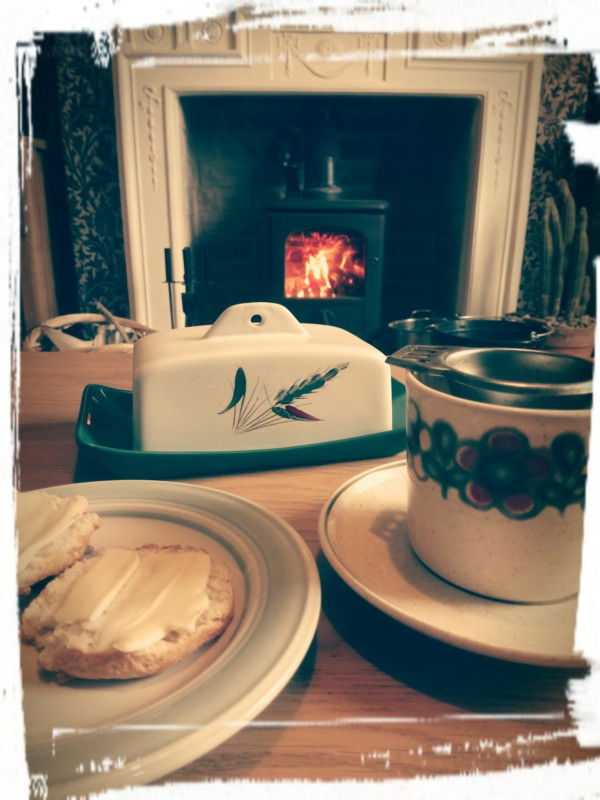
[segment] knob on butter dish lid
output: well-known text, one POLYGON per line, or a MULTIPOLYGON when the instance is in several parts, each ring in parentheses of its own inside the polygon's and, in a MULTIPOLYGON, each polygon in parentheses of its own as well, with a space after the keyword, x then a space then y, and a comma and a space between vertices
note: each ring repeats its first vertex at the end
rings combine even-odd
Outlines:
POLYGON ((155 333, 137 341, 134 347, 133 382, 134 444, 144 451, 239 451, 305 445, 388 431, 392 426, 390 370, 383 353, 349 332, 334 326, 300 323, 287 308, 279 304, 256 302, 229 306, 210 327, 200 326, 155 333))

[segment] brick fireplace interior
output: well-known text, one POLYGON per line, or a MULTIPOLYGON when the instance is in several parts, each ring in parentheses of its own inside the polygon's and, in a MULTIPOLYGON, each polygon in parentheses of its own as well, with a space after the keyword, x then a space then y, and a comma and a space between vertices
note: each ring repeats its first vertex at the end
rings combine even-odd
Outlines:
MULTIPOLYGON (((360 200, 386 208, 380 281, 377 288, 375 320, 380 331, 388 321, 408 316, 414 308, 428 308, 441 315, 455 312, 460 270, 468 256, 475 165, 472 160, 479 131, 481 102, 472 97, 389 95, 242 94, 196 95, 181 97, 189 162, 186 188, 192 238, 185 274, 197 297, 188 299, 186 312, 187 324, 210 323, 222 309, 233 303, 259 299, 285 301, 283 258, 285 247, 274 243, 269 214, 303 197, 302 153, 291 153, 297 164, 290 167, 289 136, 301 144, 324 117, 335 134, 338 148, 334 182, 344 191, 336 196, 336 230, 344 230, 344 202, 350 210, 360 200)), ((334 323, 376 340, 372 323, 336 315, 335 298, 330 301, 334 323)), ((326 233, 328 207, 325 199, 322 223, 311 213, 311 226, 326 233)), ((291 309, 307 322, 311 317, 297 299, 291 309)), ((306 297, 307 310, 316 304, 306 297)), ((349 214, 348 231, 354 230, 349 214)))

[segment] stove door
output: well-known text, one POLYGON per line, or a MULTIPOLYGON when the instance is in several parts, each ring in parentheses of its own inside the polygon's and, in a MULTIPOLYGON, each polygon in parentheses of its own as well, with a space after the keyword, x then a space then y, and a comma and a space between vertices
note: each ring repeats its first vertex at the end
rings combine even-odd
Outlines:
POLYGON ((369 341, 377 334, 380 318, 385 214, 381 213, 355 212, 343 213, 337 208, 335 212, 321 211, 276 211, 270 213, 269 240, 272 288, 271 299, 287 306, 300 321, 337 325, 369 341))

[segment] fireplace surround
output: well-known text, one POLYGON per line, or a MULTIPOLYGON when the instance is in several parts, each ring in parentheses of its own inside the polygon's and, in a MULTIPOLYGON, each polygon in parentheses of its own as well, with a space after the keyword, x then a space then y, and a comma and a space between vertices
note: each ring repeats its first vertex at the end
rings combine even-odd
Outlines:
MULTIPOLYGON (((477 122, 470 145, 468 201, 464 209, 464 233, 458 274, 452 276, 454 311, 470 314, 496 315, 515 308, 519 284, 529 197, 542 62, 542 56, 524 55, 483 58, 468 52, 469 40, 476 35, 338 32, 289 26, 283 29, 245 25, 246 13, 240 9, 224 18, 123 32, 120 50, 114 62, 121 180, 130 300, 134 317, 158 329, 184 325, 184 254, 207 223, 206 214, 195 215, 190 195, 190 149, 186 134, 185 106, 192 98, 328 96, 336 97, 469 99, 478 102, 477 122), (172 283, 165 284, 164 249, 171 252, 172 283)), ((437 136, 453 135, 450 118, 439 118, 437 136)))

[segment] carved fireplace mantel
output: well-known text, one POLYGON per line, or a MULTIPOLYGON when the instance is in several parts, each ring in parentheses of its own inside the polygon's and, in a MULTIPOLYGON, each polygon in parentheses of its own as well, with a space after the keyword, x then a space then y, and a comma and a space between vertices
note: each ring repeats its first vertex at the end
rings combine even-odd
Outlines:
MULTIPOLYGON (((189 168, 180 97, 197 94, 260 93, 430 95, 480 98, 482 110, 471 202, 472 227, 464 252, 456 311, 469 314, 497 315, 516 308, 529 200, 542 66, 541 55, 520 55, 485 58, 470 54, 467 34, 360 33, 288 27, 279 29, 246 25, 244 12, 236 11, 225 18, 122 32, 121 46, 115 60, 115 81, 120 163, 130 300, 134 318, 160 330, 171 326, 170 304, 176 327, 186 324, 180 296, 183 291, 183 249, 190 244, 190 212, 186 199, 186 173, 189 168), (165 279, 164 248, 170 248, 172 255, 171 305, 165 279)), ((440 119, 439 136, 444 137, 444 121, 440 119)))

